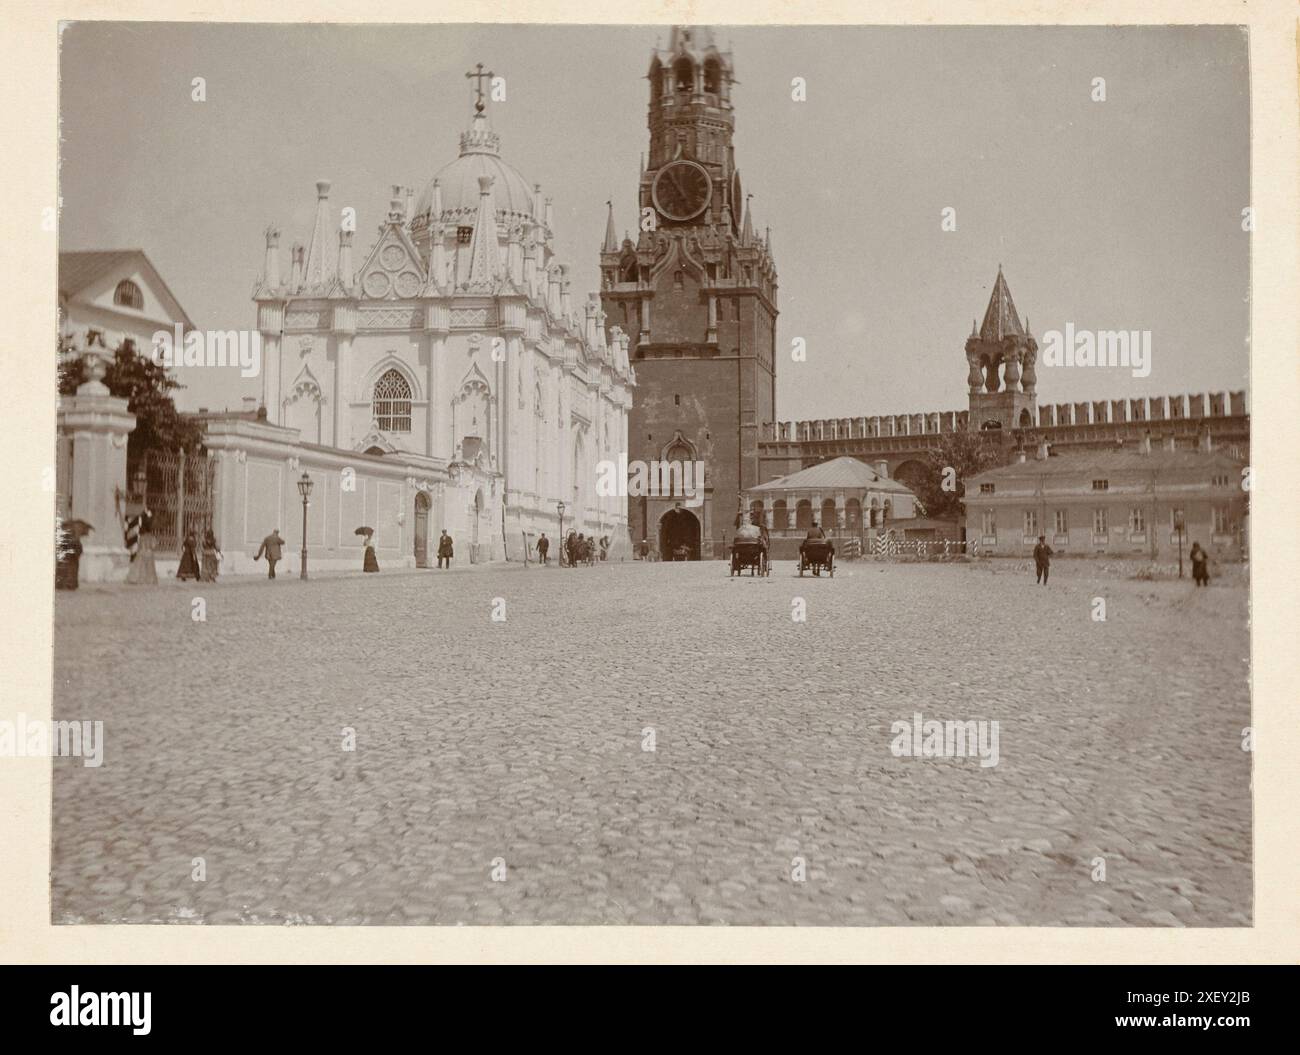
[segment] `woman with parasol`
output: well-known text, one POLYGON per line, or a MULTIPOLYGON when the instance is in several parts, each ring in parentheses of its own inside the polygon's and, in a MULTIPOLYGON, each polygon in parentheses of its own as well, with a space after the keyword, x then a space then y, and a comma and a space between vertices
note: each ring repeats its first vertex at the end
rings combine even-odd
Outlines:
POLYGON ((374 533, 374 528, 363 526, 356 529, 354 533, 359 536, 363 536, 365 548, 363 562, 363 572, 370 573, 376 573, 380 571, 372 541, 374 533))

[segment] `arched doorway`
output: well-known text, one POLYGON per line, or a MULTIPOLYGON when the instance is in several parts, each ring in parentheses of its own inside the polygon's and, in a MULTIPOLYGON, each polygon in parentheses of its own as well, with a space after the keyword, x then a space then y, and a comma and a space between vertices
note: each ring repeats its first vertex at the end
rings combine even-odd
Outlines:
POLYGON ((796 507, 795 524, 796 531, 805 531, 810 528, 813 520, 813 510, 811 501, 805 498, 799 500, 796 507))
POLYGON ((431 501, 427 493, 423 491, 418 491, 415 497, 414 510, 414 554, 417 568, 427 568, 428 546, 428 524, 431 501))
POLYGON ((672 560, 683 559, 679 554, 683 547, 686 551, 684 559, 700 560, 701 525, 695 514, 680 505, 662 515, 659 525, 659 552, 662 560, 672 560))

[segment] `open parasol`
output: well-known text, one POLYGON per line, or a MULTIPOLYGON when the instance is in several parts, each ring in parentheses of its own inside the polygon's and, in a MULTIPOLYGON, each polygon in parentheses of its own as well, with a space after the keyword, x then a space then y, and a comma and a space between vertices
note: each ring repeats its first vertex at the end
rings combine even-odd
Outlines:
POLYGON ((374 533, 374 529, 367 526, 362 526, 355 529, 354 534, 360 536, 371 537, 374 533))

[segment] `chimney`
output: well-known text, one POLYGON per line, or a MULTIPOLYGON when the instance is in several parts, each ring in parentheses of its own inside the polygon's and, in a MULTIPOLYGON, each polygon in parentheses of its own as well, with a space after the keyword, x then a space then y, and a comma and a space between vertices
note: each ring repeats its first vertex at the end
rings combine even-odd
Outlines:
POLYGON ((889 474, 887 461, 882 460, 875 463, 875 470, 878 476, 882 478, 888 478, 889 474))
POLYGON ((561 313, 564 318, 569 318, 572 313, 571 282, 569 276, 570 265, 562 264, 560 268, 562 278, 560 286, 561 308, 561 313))
POLYGON ((1163 442, 1163 450, 1169 452, 1173 452, 1177 450, 1176 441, 1176 437, 1171 433, 1164 437, 1163 442))
POLYGON ((1144 455, 1148 455, 1152 452, 1151 440, 1151 436, 1149 430, 1143 433, 1138 449, 1140 454, 1144 455))
POLYGON ((295 244, 291 251, 292 266, 291 277, 291 289, 295 292, 301 289, 303 280, 303 266, 304 250, 301 244, 295 244))
POLYGON ((414 202, 414 193, 413 188, 409 186, 405 188, 405 218, 409 221, 412 217, 414 202))

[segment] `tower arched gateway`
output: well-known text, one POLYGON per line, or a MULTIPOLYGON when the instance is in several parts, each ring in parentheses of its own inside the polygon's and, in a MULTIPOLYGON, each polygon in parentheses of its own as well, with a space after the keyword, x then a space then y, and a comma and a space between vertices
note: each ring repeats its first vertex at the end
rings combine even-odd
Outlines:
POLYGON ((660 517, 658 535, 661 560, 699 560, 701 556, 701 524, 696 514, 679 503, 660 517))

